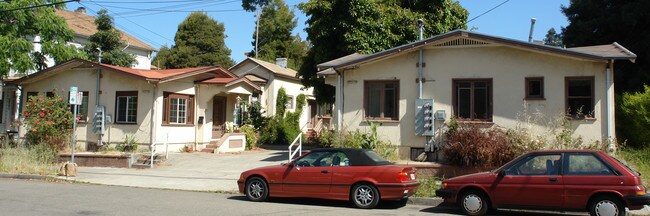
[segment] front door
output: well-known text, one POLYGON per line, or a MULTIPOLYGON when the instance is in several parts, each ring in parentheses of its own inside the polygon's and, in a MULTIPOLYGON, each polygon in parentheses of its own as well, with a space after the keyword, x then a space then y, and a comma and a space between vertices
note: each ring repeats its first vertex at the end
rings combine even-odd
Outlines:
POLYGON ((310 110, 309 121, 308 119, 309 123, 308 128, 313 128, 316 126, 317 120, 317 104, 315 100, 308 100, 308 106, 310 110))
POLYGON ((502 177, 498 177, 492 187, 492 191, 494 202, 500 207, 539 207, 551 209, 562 208, 564 199, 564 185, 562 175, 560 175, 561 163, 561 154, 541 154, 539 155, 532 155, 513 165, 505 170, 506 174, 502 177))
POLYGON ((213 103, 213 118, 212 137, 215 138, 220 138, 223 133, 224 128, 224 124, 226 120, 226 104, 227 100, 226 97, 222 96, 214 96, 213 103))

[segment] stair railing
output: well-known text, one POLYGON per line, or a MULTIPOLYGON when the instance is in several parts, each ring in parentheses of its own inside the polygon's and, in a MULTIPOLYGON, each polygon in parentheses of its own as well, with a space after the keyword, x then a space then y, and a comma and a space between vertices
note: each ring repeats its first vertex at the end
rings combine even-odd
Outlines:
MULTIPOLYGON (((154 168, 154 158, 156 151, 156 145, 158 145, 154 142, 151 146, 151 153, 150 164, 150 168, 154 168)), ((166 134, 166 138, 163 144, 165 148, 165 152, 166 156, 165 159, 169 158, 168 157, 169 152, 168 149, 168 140, 169 134, 166 134)))
POLYGON ((307 123, 301 127, 300 132, 298 135, 289 146, 288 148, 289 152, 289 162, 291 162, 294 157, 295 157, 297 153, 299 157, 300 156, 302 155, 302 133, 303 129, 310 123, 307 123), (293 147, 297 144, 298 144, 295 149, 295 151, 293 147))

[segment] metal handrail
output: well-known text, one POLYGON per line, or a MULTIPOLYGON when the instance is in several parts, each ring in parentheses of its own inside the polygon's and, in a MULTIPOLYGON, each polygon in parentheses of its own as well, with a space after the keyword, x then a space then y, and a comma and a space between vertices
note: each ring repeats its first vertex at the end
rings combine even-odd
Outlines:
POLYGON ((293 141, 288 148, 289 152, 289 162, 291 162, 295 155, 298 154, 299 154, 300 157, 302 154, 302 134, 303 136, 302 130, 310 123, 306 123, 300 128, 300 132, 296 138, 293 141), (296 143, 298 140, 298 145, 295 150, 297 151, 293 151, 293 147, 296 143))
POLYGON ((316 125, 313 129, 316 134, 317 132, 317 134, 321 132, 323 125, 323 119, 319 119, 316 125))

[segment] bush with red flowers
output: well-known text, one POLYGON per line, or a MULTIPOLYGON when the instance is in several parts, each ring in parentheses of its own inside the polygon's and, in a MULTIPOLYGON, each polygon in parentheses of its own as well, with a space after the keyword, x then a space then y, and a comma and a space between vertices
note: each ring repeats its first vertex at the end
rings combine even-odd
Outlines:
POLYGON ((43 143, 57 150, 61 150, 68 146, 70 140, 71 130, 73 125, 72 114, 69 109, 69 105, 55 89, 51 98, 41 94, 29 97, 22 114, 24 118, 23 124, 27 130, 26 138, 29 143, 34 145, 43 143))

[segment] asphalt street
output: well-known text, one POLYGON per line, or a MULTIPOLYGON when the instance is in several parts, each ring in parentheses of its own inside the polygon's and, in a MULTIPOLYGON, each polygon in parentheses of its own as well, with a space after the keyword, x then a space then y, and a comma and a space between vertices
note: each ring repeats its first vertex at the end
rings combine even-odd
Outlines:
MULTIPOLYGON (((267 202, 258 203, 249 201, 242 195, 205 192, 199 192, 98 185, 63 182, 51 182, 7 179, 0 179, 0 215, 157 215, 264 215, 433 215, 462 215, 458 210, 452 207, 440 207, 413 205, 400 206, 391 202, 383 202, 378 209, 367 210, 357 209, 347 202, 310 199, 272 199, 267 202)), ((500 211, 495 215, 511 215, 520 216, 527 215, 548 216, 559 215, 555 213, 541 213, 506 211, 500 211)))

